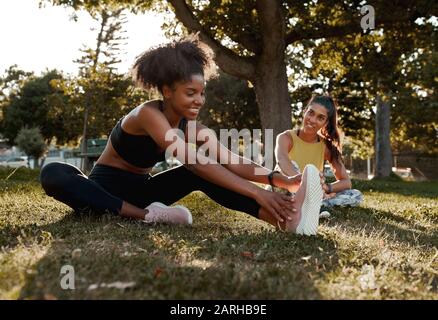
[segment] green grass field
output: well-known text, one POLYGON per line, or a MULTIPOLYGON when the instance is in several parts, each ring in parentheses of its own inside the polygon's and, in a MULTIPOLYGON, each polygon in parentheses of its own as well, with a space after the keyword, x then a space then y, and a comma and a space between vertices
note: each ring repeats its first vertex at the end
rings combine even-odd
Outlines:
POLYGON ((38 182, 37 172, 20 169, 7 179, 11 171, 2 169, 0 173, 0 299, 434 299, 438 299, 438 182, 417 183, 393 181, 354 181, 354 186, 364 192, 365 200, 361 207, 332 210, 329 220, 322 220, 318 235, 314 238, 279 232, 272 227, 247 215, 222 208, 200 193, 194 193, 180 201, 191 209, 194 219, 193 226, 175 227, 160 225, 150 226, 108 215, 100 216, 77 216, 66 206, 45 195, 38 182), (61 269, 65 264, 74 267, 75 290, 61 289, 61 269))

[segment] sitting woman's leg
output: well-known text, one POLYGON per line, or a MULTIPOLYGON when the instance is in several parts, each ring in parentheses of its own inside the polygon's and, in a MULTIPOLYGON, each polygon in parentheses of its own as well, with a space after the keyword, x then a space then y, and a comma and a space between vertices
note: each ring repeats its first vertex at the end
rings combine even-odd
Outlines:
POLYGON ((210 182, 200 177, 189 170, 183 165, 164 171, 149 178, 145 185, 145 189, 143 197, 143 207, 155 201, 168 205, 172 204, 194 191, 202 191, 214 201, 227 208, 247 213, 255 217, 259 217, 260 206, 255 200, 224 188, 210 182))
POLYGON ((40 182, 47 195, 52 197, 59 201, 64 203, 72 208, 76 211, 89 210, 96 212, 103 213, 108 211, 117 214, 121 212, 123 201, 107 192, 97 183, 87 178, 79 169, 72 165, 58 162, 54 162, 43 167, 40 174, 40 182))
POLYGON ((69 164, 56 162, 47 165, 41 170, 40 179, 43 188, 47 194, 71 207, 76 211, 90 210, 93 212, 101 213, 110 212, 121 216, 127 218, 146 220, 144 207, 138 207, 139 201, 135 202, 136 198, 135 196, 136 192, 147 178, 143 175, 137 175, 114 168, 97 164, 88 178, 77 168, 69 164))
POLYGON ((358 206, 363 200, 363 195, 359 190, 355 189, 347 189, 349 190, 344 190, 337 193, 334 197, 327 199, 323 200, 322 207, 331 208, 335 206, 358 206))

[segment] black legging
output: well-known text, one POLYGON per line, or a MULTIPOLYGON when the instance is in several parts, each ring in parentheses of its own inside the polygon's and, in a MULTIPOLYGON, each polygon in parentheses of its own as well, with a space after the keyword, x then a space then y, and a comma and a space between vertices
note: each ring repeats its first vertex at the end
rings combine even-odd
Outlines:
POLYGON ((40 180, 43 188, 48 195, 66 204, 77 211, 88 210, 99 213, 110 212, 116 214, 120 213, 123 200, 138 207, 143 208, 156 201, 170 205, 194 191, 199 190, 221 205, 230 209, 245 212, 257 218, 260 205, 253 199, 239 194, 214 184, 196 175, 182 165, 162 172, 153 176, 146 174, 135 174, 116 168, 104 165, 95 165, 88 179, 77 167, 65 163, 55 162, 47 165, 41 171, 40 180))

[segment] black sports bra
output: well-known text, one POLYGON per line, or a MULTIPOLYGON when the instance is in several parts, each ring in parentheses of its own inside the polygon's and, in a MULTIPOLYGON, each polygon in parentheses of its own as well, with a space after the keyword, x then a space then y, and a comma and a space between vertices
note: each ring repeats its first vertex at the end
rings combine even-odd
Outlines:
MULTIPOLYGON (((150 136, 129 134, 123 130, 121 125, 124 117, 123 117, 117 122, 110 135, 110 139, 113 147, 120 157, 132 165, 141 168, 148 168, 152 167, 157 163, 165 160, 165 151, 160 152, 159 147, 154 140, 150 136)), ((184 132, 188 121, 184 118, 179 123, 178 128, 184 132)), ((163 111, 162 101, 161 100, 159 105, 160 111, 163 111)))

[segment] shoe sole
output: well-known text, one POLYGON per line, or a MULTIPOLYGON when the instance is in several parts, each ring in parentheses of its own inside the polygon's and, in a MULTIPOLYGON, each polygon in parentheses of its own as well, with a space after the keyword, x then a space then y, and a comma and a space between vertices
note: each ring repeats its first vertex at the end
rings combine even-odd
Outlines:
MULTIPOLYGON (((192 215, 188 208, 185 207, 181 205, 176 205, 173 207, 182 209, 187 213, 188 217, 188 224, 190 224, 191 225, 193 221, 192 215)), ((155 205, 161 208, 168 208, 168 206, 162 203, 158 202, 154 202, 150 205, 155 205)))
POLYGON ((301 212, 301 219, 296 229, 296 234, 312 235, 316 235, 318 227, 319 221, 319 216, 323 195, 320 179, 319 172, 317 168, 313 165, 307 165, 303 171, 306 176, 306 188, 305 197, 302 205, 301 212))
POLYGON ((321 219, 322 218, 329 218, 331 216, 329 212, 327 211, 322 211, 324 212, 320 212, 319 218, 321 219))

